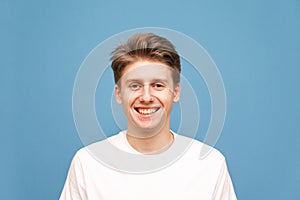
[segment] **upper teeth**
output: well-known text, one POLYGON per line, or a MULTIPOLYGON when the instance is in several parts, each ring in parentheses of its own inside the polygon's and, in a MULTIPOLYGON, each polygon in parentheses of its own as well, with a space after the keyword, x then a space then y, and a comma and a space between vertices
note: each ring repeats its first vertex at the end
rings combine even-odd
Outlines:
POLYGON ((150 114, 155 112, 157 110, 153 108, 150 109, 138 109, 138 112, 142 114, 150 114))

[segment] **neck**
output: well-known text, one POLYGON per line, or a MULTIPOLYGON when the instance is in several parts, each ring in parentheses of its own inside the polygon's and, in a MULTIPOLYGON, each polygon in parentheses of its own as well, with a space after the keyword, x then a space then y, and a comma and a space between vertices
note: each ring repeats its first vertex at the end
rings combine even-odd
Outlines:
POLYGON ((173 143, 174 137, 170 130, 168 126, 167 127, 157 132, 152 134, 148 132, 141 135, 142 134, 133 134, 132 130, 128 130, 126 136, 129 143, 134 149, 141 153, 146 154, 153 154, 162 152, 166 150, 173 143))

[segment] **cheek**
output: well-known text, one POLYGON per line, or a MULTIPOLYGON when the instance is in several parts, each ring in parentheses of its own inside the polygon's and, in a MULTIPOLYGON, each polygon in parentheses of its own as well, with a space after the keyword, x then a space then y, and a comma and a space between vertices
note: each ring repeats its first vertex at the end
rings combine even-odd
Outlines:
POLYGON ((162 94, 158 95, 157 96, 157 100, 158 98, 160 102, 161 100, 161 103, 165 104, 165 106, 172 106, 174 96, 172 94, 168 92, 162 94))
POLYGON ((133 100, 134 102, 135 100, 138 96, 137 92, 128 91, 124 91, 124 93, 122 95, 122 100, 124 104, 129 105, 127 104, 132 104, 133 100))

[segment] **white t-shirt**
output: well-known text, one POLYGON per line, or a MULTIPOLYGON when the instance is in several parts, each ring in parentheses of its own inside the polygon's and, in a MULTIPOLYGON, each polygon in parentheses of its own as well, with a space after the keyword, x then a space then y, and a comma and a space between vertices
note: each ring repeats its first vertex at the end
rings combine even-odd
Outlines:
MULTIPOLYGON (((197 200, 236 200, 234 189, 227 168, 224 156, 218 151, 214 149, 203 159, 199 159, 199 153, 201 148, 204 144, 194 139, 193 142, 184 154, 172 164, 160 170, 151 173, 141 174, 136 174, 121 172, 108 167, 98 161, 89 151, 87 147, 80 149, 73 158, 63 190, 59 200, 197 200)), ((126 138, 126 131, 124 131, 107 139, 120 150, 132 153, 139 153, 131 147, 126 138)), ((175 134, 174 140, 184 136, 175 134)))

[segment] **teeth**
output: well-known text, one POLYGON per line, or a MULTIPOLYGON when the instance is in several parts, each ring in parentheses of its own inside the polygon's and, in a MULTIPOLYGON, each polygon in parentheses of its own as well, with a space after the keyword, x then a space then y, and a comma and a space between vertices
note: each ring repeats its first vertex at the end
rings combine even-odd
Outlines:
POLYGON ((153 108, 149 109, 143 109, 139 108, 138 111, 140 113, 146 115, 153 113, 157 110, 153 108))

